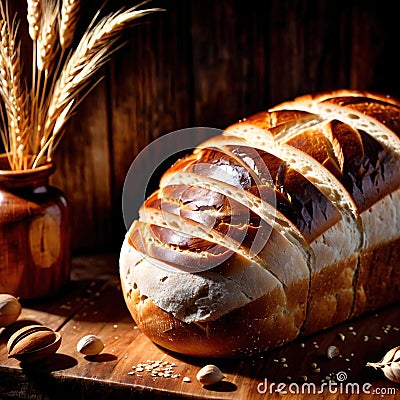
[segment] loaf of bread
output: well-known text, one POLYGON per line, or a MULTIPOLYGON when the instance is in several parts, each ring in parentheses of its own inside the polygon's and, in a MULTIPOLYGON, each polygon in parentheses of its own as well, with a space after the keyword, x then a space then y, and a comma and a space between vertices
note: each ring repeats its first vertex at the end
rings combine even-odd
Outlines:
POLYGON ((122 246, 120 257, 120 274, 125 301, 137 325, 154 342, 167 349, 192 356, 215 357, 233 357, 248 356, 274 348, 301 336, 316 332, 400 300, 400 102, 391 96, 348 90, 305 95, 243 120, 227 128, 222 134, 198 146, 193 153, 179 160, 163 174, 158 190, 147 199, 141 208, 139 220, 133 222, 122 246))

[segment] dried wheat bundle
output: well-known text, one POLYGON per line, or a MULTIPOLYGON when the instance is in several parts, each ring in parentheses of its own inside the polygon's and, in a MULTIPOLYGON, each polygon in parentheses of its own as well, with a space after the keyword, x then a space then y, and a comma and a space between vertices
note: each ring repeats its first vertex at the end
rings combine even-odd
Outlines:
POLYGON ((28 90, 20 59, 20 44, 17 39, 18 24, 15 18, 10 24, 7 2, 5 8, 0 2, 0 96, 3 101, 0 109, 2 126, 0 126, 1 136, 12 170, 35 168, 51 158, 56 146, 61 139, 65 124, 74 109, 82 99, 83 89, 94 85, 91 78, 109 59, 112 53, 118 48, 117 43, 123 31, 137 19, 148 14, 162 10, 158 8, 140 9, 147 1, 130 8, 120 10, 99 19, 100 10, 78 42, 77 47, 72 49, 80 7, 80 0, 27 0, 27 19, 33 55, 31 86, 28 90))

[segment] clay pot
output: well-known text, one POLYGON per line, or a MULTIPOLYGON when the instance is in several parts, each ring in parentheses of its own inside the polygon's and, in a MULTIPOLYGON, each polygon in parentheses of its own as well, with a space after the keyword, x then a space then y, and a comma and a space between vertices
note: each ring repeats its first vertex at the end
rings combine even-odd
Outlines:
POLYGON ((31 299, 52 296, 58 294, 70 279, 70 226, 68 204, 64 195, 59 189, 49 185, 49 178, 55 170, 55 164, 50 162, 34 169, 19 171, 11 171, 6 155, 0 155, 0 293, 8 293, 23 299, 31 299))

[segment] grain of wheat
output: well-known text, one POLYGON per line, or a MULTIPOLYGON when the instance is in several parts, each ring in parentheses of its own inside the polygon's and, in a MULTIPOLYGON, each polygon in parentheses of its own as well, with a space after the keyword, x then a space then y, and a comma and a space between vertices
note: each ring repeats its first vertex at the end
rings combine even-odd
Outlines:
POLYGON ((42 13, 42 0, 27 0, 27 18, 29 26, 29 34, 32 40, 35 41, 38 39, 40 31, 40 24, 42 13))
POLYGON ((62 5, 61 11, 60 30, 60 43, 63 50, 68 49, 72 44, 78 19, 80 7, 80 0, 63 0, 62 5))

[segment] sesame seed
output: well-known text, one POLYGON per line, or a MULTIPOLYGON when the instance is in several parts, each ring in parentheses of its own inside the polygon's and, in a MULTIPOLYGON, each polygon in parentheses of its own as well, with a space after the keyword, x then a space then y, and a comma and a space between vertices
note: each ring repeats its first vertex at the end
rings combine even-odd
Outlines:
POLYGON ((184 377, 183 380, 183 382, 190 383, 191 381, 192 380, 188 377, 184 377))

